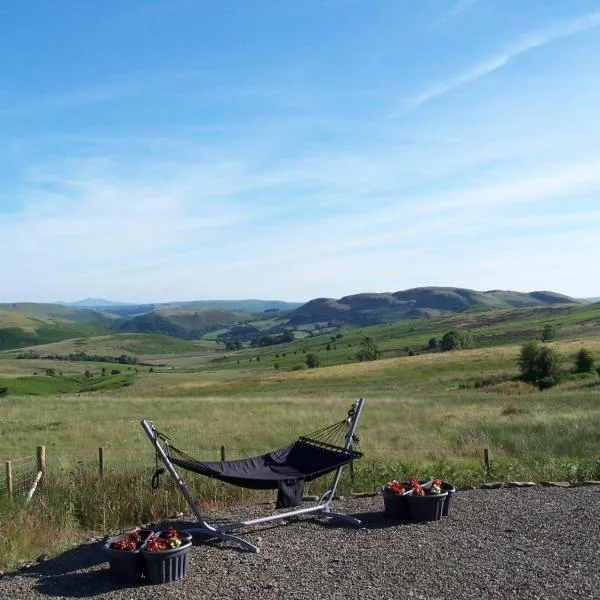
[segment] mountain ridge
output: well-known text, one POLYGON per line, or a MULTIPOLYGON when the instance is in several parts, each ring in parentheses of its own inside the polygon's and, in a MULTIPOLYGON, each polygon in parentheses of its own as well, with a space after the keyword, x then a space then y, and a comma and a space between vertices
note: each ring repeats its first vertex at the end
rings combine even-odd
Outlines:
POLYGON ((236 341, 255 343, 262 339, 272 341, 295 332, 299 335, 316 335, 325 329, 338 330, 343 327, 360 327, 449 315, 467 311, 476 312, 499 309, 539 308, 563 305, 576 306, 587 302, 549 291, 517 292, 506 290, 491 290, 482 292, 465 288, 441 287, 430 286, 385 293, 359 293, 336 298, 316 298, 303 304, 259 300, 229 301, 209 300, 140 305, 112 305, 98 308, 66 306, 59 304, 24 303, 0 304, 0 349, 18 348, 51 341, 109 333, 130 333, 161 334, 188 340, 208 339, 232 343, 236 341))

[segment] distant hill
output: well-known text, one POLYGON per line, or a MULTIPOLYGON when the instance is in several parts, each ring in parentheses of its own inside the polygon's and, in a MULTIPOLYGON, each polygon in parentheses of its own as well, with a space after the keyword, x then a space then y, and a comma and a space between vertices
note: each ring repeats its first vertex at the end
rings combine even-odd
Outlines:
POLYGON ((0 304, 0 350, 17 348, 71 339, 110 334, 158 334, 186 340, 215 339, 227 342, 238 340, 248 343, 275 339, 283 335, 308 335, 330 328, 349 326, 360 327, 469 312, 481 312, 493 309, 513 309, 576 305, 584 302, 551 291, 520 292, 501 290, 480 291, 447 287, 422 287, 391 293, 360 293, 336 299, 319 297, 304 304, 276 301, 254 300, 217 301, 209 300, 140 305, 122 305, 105 300, 93 299, 82 300, 79 304, 106 303, 94 308, 56 304, 28 303, 0 304))
POLYGON ((73 302, 57 302, 60 304, 67 306, 78 308, 102 308, 118 306, 126 306, 132 303, 120 302, 96 298, 87 298, 85 299, 73 302))
POLYGON ((76 309, 55 304, 16 303, 14 304, 0 304, 0 350, 55 342, 63 340, 101 334, 106 332, 115 318, 89 309, 76 309))
POLYGON ((393 322, 399 320, 423 318, 460 312, 467 310, 477 310, 538 307, 562 304, 577 304, 579 301, 564 295, 546 291, 539 291, 527 293, 501 290, 494 290, 482 292, 468 289, 444 287, 423 287, 390 293, 364 293, 347 296, 340 299, 322 298, 314 299, 291 312, 288 320, 290 325, 298 325, 319 322, 362 326, 393 322))
POLYGON ((242 300, 209 300, 177 301, 162 303, 150 303, 140 304, 110 301, 102 299, 90 298, 70 303, 61 302, 62 305, 77 308, 91 308, 121 316, 135 316, 157 311, 171 311, 181 309, 220 309, 232 311, 258 312, 271 311, 288 311, 299 307, 303 303, 274 300, 246 299, 242 300))

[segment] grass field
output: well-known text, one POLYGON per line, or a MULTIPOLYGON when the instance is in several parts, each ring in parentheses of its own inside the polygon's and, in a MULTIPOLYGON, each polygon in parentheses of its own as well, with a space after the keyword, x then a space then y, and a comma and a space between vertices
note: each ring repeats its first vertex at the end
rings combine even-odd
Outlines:
MULTIPOLYGON (((74 394, 35 396, 7 396, 0 399, 2 418, 2 454, 6 457, 30 454, 38 443, 48 446, 48 453, 73 462, 95 458, 99 446, 141 462, 149 447, 138 425, 140 418, 152 419, 195 453, 215 454, 223 443, 233 452, 265 451, 299 435, 340 419, 356 397, 366 397, 367 405, 361 425, 363 446, 368 457, 379 460, 428 462, 439 458, 453 462, 480 460, 486 446, 495 457, 516 460, 533 467, 544 457, 585 458, 594 455, 594 437, 600 433, 600 390, 595 377, 571 380, 545 393, 516 380, 518 345, 407 357, 291 372, 252 369, 149 372, 145 370, 131 376, 131 383, 125 387, 74 394)), ((567 362, 581 345, 580 340, 554 344, 567 362)), ((600 355, 600 340, 588 340, 584 345, 600 355)), ((39 376, 38 380, 49 384, 66 378, 39 376)))
MULTIPOLYGON (((0 481, 0 538, 11 541, 0 561, 0 568, 8 568, 43 551, 52 553, 90 533, 110 531, 186 509, 172 485, 153 493, 148 483, 154 469, 154 451, 138 423, 143 417, 151 420, 179 447, 201 460, 219 460, 221 445, 230 459, 261 453, 286 444, 301 435, 341 420, 356 397, 367 399, 358 432, 364 457, 356 463, 352 482, 345 474, 340 491, 373 491, 389 479, 414 475, 424 478, 436 476, 458 484, 477 484, 487 480, 577 480, 600 477, 600 385, 597 375, 569 375, 562 384, 543 392, 518 380, 517 358, 523 338, 538 336, 546 320, 536 311, 522 322, 520 312, 509 323, 490 313, 473 313, 463 316, 482 347, 464 351, 406 354, 407 347, 421 348, 431 338, 461 324, 456 317, 349 330, 333 342, 330 336, 310 337, 280 346, 226 352, 212 341, 188 342, 162 336, 130 334, 75 339, 35 347, 36 353, 64 355, 81 350, 89 354, 134 355, 145 365, 122 365, 116 363, 16 358, 18 351, 0 352, 0 389, 7 388, 9 394, 0 397, 0 457, 13 462, 26 487, 37 445, 46 445, 48 471, 37 493, 46 508, 2 502, 3 489, 0 481), (365 335, 374 336, 386 358, 371 362, 356 362, 354 354, 365 335), (302 368, 307 352, 319 353, 323 367, 315 369, 302 368), (105 477, 98 476, 97 456, 100 446, 105 451, 105 477), (484 450, 488 448, 492 466, 487 473, 483 463, 484 450)), ((566 311, 558 315, 560 336, 551 345, 560 353, 565 371, 572 371, 575 352, 584 346, 600 358, 599 314, 595 307, 587 316, 566 311)), ((206 478, 186 476, 195 496, 210 504, 252 500, 256 496, 206 478)), ((323 483, 319 479, 308 490, 320 493, 323 483)))

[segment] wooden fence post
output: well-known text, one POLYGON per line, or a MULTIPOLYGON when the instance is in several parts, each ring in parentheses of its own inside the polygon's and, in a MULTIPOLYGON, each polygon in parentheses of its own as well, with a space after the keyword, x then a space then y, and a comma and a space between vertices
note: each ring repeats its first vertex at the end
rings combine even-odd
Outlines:
POLYGON ((489 453, 488 448, 484 448, 484 461, 486 476, 487 478, 490 474, 490 470, 489 453))
POLYGON ((6 466, 6 483, 7 493, 10 498, 12 498, 13 490, 12 468, 11 461, 7 460, 5 464, 6 466))
POLYGON ((37 446, 37 471, 44 473, 46 469, 46 446, 37 446))
POLYGON ((221 462, 224 462, 225 460, 225 449, 224 445, 221 445, 220 451, 221 455, 221 462))
POLYGON ((103 447, 99 447, 98 449, 99 467, 99 473, 100 477, 103 477, 104 473, 104 452, 103 447))

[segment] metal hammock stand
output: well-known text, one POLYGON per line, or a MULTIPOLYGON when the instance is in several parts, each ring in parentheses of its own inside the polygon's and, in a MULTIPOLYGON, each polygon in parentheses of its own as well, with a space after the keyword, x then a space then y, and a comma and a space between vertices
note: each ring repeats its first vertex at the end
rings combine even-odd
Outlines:
MULTIPOLYGON (((157 458, 161 460, 197 519, 197 526, 188 529, 191 533, 209 538, 235 542, 252 552, 259 552, 259 548, 245 539, 230 532, 237 529, 271 521, 312 514, 318 514, 328 518, 336 518, 358 527, 361 520, 333 511, 331 505, 344 466, 363 454, 353 449, 355 434, 365 399, 360 398, 352 406, 346 419, 333 425, 301 437, 293 444, 264 455, 240 460, 217 462, 204 462, 198 461, 174 447, 166 436, 162 434, 147 420, 142 420, 141 425, 155 449, 157 458), (278 500, 296 500, 301 494, 304 483, 334 470, 333 477, 328 489, 313 506, 289 510, 271 515, 223 525, 211 525, 207 521, 173 464, 185 469, 243 487, 257 489, 279 489, 278 500), (341 445, 335 443, 334 436, 342 432, 343 438, 341 445)), ((289 507, 293 504, 281 504, 289 507)))

